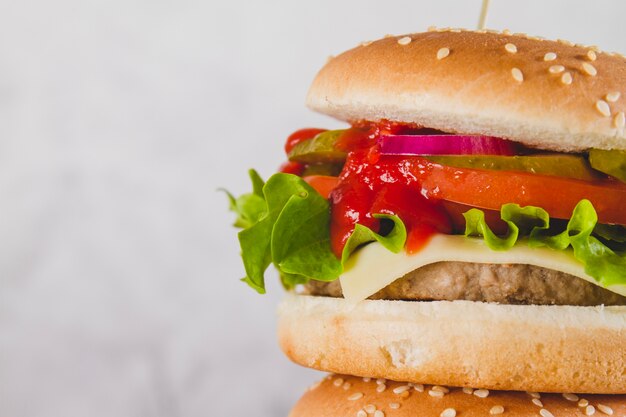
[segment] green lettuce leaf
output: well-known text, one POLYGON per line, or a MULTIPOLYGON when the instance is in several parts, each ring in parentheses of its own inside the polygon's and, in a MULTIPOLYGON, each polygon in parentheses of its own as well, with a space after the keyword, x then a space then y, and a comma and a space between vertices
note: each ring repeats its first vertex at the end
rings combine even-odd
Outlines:
POLYGON ((256 171, 250 169, 249 174, 253 187, 253 193, 244 194, 236 199, 231 193, 223 189, 219 190, 225 192, 229 200, 230 210, 236 213, 237 217, 233 225, 240 228, 249 228, 258 222, 265 214, 267 210, 267 206, 264 199, 263 192, 264 183, 256 171))
POLYGON ((337 279, 343 270, 343 263, 353 251, 362 245, 372 241, 379 241, 390 250, 397 252, 403 249, 406 238, 406 228, 398 216, 386 215, 374 215, 384 221, 389 221, 393 223, 392 231, 385 236, 376 233, 364 226, 357 225, 344 250, 342 260, 337 259, 331 249, 330 234, 330 209, 329 202, 298 176, 280 173, 275 174, 265 183, 253 169, 249 174, 253 185, 253 192, 236 198, 227 192, 231 210, 237 214, 235 226, 242 228, 238 235, 246 276, 242 280, 260 293, 265 293, 264 274, 270 264, 274 264, 280 275, 283 286, 288 289, 313 279, 321 281, 331 281, 337 279))
POLYGON ((286 274, 298 276, 300 282, 312 277, 321 281, 330 281, 336 279, 342 270, 340 261, 336 258, 331 249, 329 228, 330 218, 330 210, 328 201, 314 190, 305 182, 295 175, 282 174, 279 178, 275 175, 267 182, 269 187, 265 189, 268 206, 273 199, 281 200, 281 209, 275 221, 271 236, 271 251, 272 261, 279 271, 286 274), (277 184, 276 189, 269 188, 272 184, 277 184), (287 202, 282 202, 283 197, 288 197, 287 202))
POLYGON ((484 220, 484 214, 481 210, 473 209, 464 214, 466 221, 465 236, 481 236, 491 250, 507 250, 523 238, 527 238, 529 247, 548 247, 555 250, 573 250, 574 257, 584 265, 585 272, 597 280, 600 285, 607 286, 618 284, 626 284, 626 255, 613 250, 611 242, 618 244, 624 242, 623 228, 597 224, 597 214, 591 202, 587 200, 581 200, 576 206, 566 227, 551 226, 548 213, 541 208, 529 206, 524 207, 514 204, 505 204, 501 210, 501 218, 508 224, 508 233, 503 238, 494 234, 484 220))
POLYGON ((406 227, 400 218, 394 215, 380 214, 374 214, 374 218, 384 219, 393 222, 393 228, 389 234, 383 236, 360 224, 356 224, 353 232, 345 244, 342 254, 342 264, 344 264, 352 253, 359 247, 370 242, 377 241, 383 245, 387 249, 394 253, 399 253, 404 247, 407 236, 406 227))
MULTIPOLYGON (((347 241, 340 261, 332 252, 330 240, 330 211, 329 202, 298 176, 280 173, 274 175, 265 183, 255 171, 250 170, 253 191, 236 198, 227 192, 230 208, 237 215, 235 226, 242 228, 238 235, 246 275, 242 280, 260 293, 265 293, 265 271, 273 263, 281 278, 282 285, 288 289, 313 279, 321 281, 333 281, 341 275, 345 263, 354 251, 366 244, 377 241, 394 253, 400 252, 406 243, 407 231, 401 219, 394 215, 374 214, 376 218, 393 226, 388 234, 381 235, 358 223, 347 241)), ((545 247, 561 251, 572 251, 575 258, 583 264, 586 272, 604 286, 619 284, 626 285, 626 227, 599 224, 595 209, 588 200, 581 200, 575 208, 569 221, 550 221, 549 213, 539 207, 505 204, 501 209, 501 217, 508 227, 508 232, 502 236, 496 235, 486 223, 484 213, 478 209, 472 209, 465 213, 467 238, 481 237, 492 250, 506 251, 517 244, 526 244, 532 247, 545 247)))

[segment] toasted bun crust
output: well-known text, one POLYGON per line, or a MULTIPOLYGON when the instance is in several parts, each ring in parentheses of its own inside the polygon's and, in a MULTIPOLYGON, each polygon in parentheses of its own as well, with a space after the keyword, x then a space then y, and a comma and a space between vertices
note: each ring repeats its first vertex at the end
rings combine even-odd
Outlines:
POLYGON ((611 149, 626 149, 626 131, 624 127, 624 113, 626 109, 626 59, 620 55, 604 53, 591 48, 519 35, 447 30, 390 37, 357 47, 331 59, 318 74, 308 93, 307 104, 312 109, 346 121, 377 121, 383 119, 413 123, 449 132, 490 135, 511 139, 534 147, 563 151, 582 151, 590 148, 611 149))
POLYGON ((622 394, 626 393, 626 307, 593 307, 504 305, 465 301, 436 301, 431 302, 368 300, 351 305, 344 300, 324 297, 288 295, 279 308, 279 343, 287 356, 298 364, 325 371, 421 383, 509 390, 622 394))
POLYGON ((486 397, 482 398, 475 394, 485 394, 484 391, 474 394, 470 391, 464 392, 458 388, 434 388, 440 392, 450 391, 442 396, 433 396, 428 393, 433 390, 433 386, 409 386, 405 383, 382 381, 367 378, 368 382, 358 377, 342 375, 329 375, 328 377, 311 387, 298 402, 288 417, 337 417, 376 416, 375 412, 366 412, 380 409, 386 417, 434 417, 459 415, 464 417, 509 416, 519 417, 528 416, 580 417, 586 415, 587 407, 593 407, 594 415, 605 416, 610 413, 614 416, 622 416, 626 414, 626 395, 592 395, 578 396, 567 394, 567 398, 560 394, 544 394, 503 391, 490 391, 486 397))

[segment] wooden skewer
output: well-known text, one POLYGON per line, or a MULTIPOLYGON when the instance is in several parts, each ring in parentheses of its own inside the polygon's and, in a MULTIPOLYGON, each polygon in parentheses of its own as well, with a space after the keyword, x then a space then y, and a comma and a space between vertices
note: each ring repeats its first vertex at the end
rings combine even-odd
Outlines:
POLYGON ((478 30, 480 30, 485 29, 489 5, 490 4, 490 0, 483 0, 482 2, 482 6, 478 24, 478 30))

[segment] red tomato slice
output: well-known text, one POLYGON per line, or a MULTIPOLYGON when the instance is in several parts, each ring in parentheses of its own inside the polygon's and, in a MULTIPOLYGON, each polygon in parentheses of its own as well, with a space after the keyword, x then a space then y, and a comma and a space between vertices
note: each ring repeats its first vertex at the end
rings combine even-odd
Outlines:
POLYGON ((337 186, 339 181, 338 177, 320 175, 304 176, 303 179, 321 195, 325 198, 328 199, 332 190, 337 186))
POLYGON ((279 172, 297 175, 299 176, 303 173, 304 169, 304 165, 298 162, 286 161, 279 168, 279 172))
MULTIPOLYGON (((473 208, 471 205, 461 204, 450 201, 442 200, 442 206, 447 213, 452 223, 453 233, 458 234, 462 234, 465 232, 466 222, 463 214, 473 208)), ((488 210, 484 209, 483 211, 485 215, 485 220, 487 224, 494 233, 498 235, 505 235, 508 230, 508 226, 505 222, 501 220, 500 210, 488 210)))
POLYGON ((492 210, 499 210, 503 204, 514 203, 524 206, 532 205, 545 209, 551 217, 569 219, 577 203, 584 198, 590 200, 598 213, 599 222, 604 223, 626 225, 626 184, 608 180, 591 182, 560 177, 539 175, 529 173, 489 170, 457 168, 440 165, 421 159, 414 164, 413 170, 420 179, 423 192, 430 197, 492 210))

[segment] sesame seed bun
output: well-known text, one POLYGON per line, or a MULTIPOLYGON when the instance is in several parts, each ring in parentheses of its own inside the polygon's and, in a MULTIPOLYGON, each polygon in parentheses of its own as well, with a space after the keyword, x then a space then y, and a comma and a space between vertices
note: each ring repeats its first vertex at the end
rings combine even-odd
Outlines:
POLYGON ((626 414, 626 395, 604 395, 544 394, 520 392, 479 390, 415 385, 390 381, 378 381, 374 379, 342 375, 330 375, 309 389, 290 412, 289 417, 450 417, 461 416, 465 417, 506 416, 560 417, 593 415, 600 416, 622 416, 626 414))
POLYGON ((422 383, 506 390, 626 394, 626 306, 598 307, 507 305, 467 301, 435 301, 431 302, 368 300, 352 305, 343 299, 290 294, 279 307, 279 341, 282 349, 289 358, 302 365, 325 371, 422 383))
POLYGON ((539 148, 570 152, 592 149, 626 149, 626 133, 624 117, 626 110, 626 60, 622 55, 611 54, 561 41, 548 41, 521 35, 464 31, 433 31, 386 38, 359 46, 331 59, 318 74, 308 93, 307 104, 312 109, 346 121, 378 121, 382 119, 413 123, 454 133, 489 135, 506 138, 539 148))

